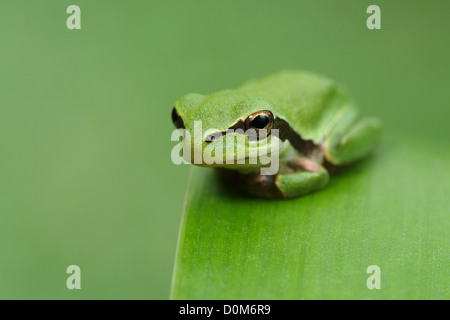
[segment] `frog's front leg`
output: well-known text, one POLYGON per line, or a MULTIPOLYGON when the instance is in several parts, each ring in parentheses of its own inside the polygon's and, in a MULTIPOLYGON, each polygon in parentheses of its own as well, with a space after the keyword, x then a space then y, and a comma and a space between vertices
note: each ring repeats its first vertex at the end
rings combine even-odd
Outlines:
POLYGON ((285 162, 277 175, 261 175, 257 172, 248 174, 240 174, 240 188, 255 196, 275 199, 292 198, 304 195, 313 192, 322 188, 327 184, 329 177, 327 170, 322 166, 307 158, 303 157, 285 162))
POLYGON ((275 179, 275 184, 280 191, 284 198, 291 198, 301 196, 318 190, 324 187, 329 182, 329 176, 328 172, 325 168, 313 161, 305 157, 301 157, 287 162, 287 173, 283 170, 275 179))

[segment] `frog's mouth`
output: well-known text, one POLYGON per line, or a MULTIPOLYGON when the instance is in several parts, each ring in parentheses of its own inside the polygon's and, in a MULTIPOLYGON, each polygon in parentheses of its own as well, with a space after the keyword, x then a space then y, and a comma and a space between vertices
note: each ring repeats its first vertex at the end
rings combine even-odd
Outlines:
MULTIPOLYGON (((218 159, 208 154, 202 154, 201 161, 195 161, 195 156, 191 154, 191 159, 184 158, 192 164, 203 167, 228 167, 232 168, 247 167, 260 167, 279 159, 281 155, 288 147, 288 141, 283 141, 277 138, 266 145, 262 147, 255 142, 254 145, 247 146, 247 152, 241 154, 233 152, 227 156, 225 151, 218 159)), ((199 154, 196 159, 200 159, 199 154)), ((196 151, 200 153, 200 150, 196 151)))
POLYGON ((268 158, 278 157, 286 150, 287 146, 287 145, 286 141, 283 141, 277 138, 278 141, 275 144, 271 143, 270 146, 271 151, 270 149, 269 151, 267 147, 261 150, 265 150, 262 153, 260 149, 256 148, 250 150, 249 154, 257 154, 257 156, 255 157, 248 156, 242 157, 236 159, 236 163, 244 162, 247 163, 251 160, 258 160, 263 157, 270 157, 268 158))

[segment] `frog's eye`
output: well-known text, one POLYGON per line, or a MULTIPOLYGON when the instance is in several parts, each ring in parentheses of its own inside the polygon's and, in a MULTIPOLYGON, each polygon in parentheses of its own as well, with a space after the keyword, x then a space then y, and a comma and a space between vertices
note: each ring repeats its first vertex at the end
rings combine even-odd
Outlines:
POLYGON ((182 119, 179 115, 174 107, 171 115, 172 121, 177 129, 184 129, 185 127, 182 119))
POLYGON ((267 129, 272 126, 273 118, 272 112, 265 110, 261 111, 259 111, 254 113, 247 117, 246 122, 245 120, 246 127, 247 129, 251 128, 258 129, 267 129))
POLYGON ((247 117, 245 121, 245 128, 249 133, 248 135, 250 139, 263 139, 270 135, 270 131, 272 127, 273 123, 273 113, 267 110, 263 110, 254 113, 247 117), (252 131, 256 133, 252 135, 252 131), (254 129, 250 131, 249 129, 254 129), (263 129, 263 131, 259 131, 263 129))

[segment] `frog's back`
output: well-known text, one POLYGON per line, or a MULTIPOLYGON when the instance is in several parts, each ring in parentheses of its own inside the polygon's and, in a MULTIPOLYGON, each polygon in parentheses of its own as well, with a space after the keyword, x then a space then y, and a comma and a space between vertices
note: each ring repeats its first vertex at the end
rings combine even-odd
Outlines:
POLYGON ((263 99, 275 105, 277 109, 275 111, 276 115, 288 121, 292 128, 306 140, 312 140, 318 143, 322 140, 336 115, 344 108, 353 108, 353 104, 347 93, 331 79, 325 77, 314 73, 302 71, 285 71, 245 83, 239 90, 258 98, 263 99))

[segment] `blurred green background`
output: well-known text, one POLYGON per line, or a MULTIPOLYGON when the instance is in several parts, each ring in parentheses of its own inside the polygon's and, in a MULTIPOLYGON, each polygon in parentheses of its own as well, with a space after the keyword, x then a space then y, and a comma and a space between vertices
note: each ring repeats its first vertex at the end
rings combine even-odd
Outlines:
POLYGON ((448 39, 450 2, 335 0, 281 1, 237 1, 101 1, 71 0, 33 1, 1 0, 0 5, 0 298, 119 299, 168 299, 178 228, 189 166, 174 166, 170 159, 172 127, 170 113, 174 100, 188 92, 207 93, 240 85, 243 81, 285 69, 306 69, 325 74, 347 85, 365 113, 382 117, 387 130, 400 130, 442 141, 448 145, 450 48, 448 39), (66 267, 72 264, 80 265, 82 274, 82 289, 70 291, 66 287, 66 267), (81 30, 66 29, 67 6, 75 4, 81 7, 81 30), (366 9, 372 3, 381 7, 381 30, 368 30, 366 9))

